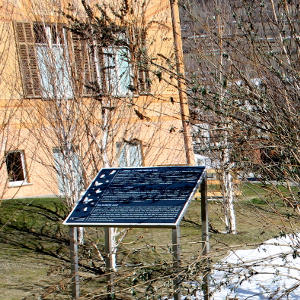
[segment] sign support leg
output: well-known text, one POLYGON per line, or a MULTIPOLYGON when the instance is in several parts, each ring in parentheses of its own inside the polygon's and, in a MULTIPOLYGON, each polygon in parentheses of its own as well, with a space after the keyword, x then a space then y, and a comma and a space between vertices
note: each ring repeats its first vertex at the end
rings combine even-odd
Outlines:
POLYGON ((210 273, 209 260, 207 256, 209 252, 209 230, 208 211, 207 190, 207 180, 206 175, 201 184, 201 214, 202 234, 202 238, 203 246, 202 251, 204 258, 203 262, 204 266, 203 283, 203 287, 202 287, 204 295, 204 300, 209 300, 209 277, 210 273))
POLYGON ((107 289, 108 293, 108 299, 111 299, 111 295, 113 292, 113 284, 114 280, 113 267, 114 269, 113 262, 114 264, 113 258, 112 239, 113 229, 115 228, 110 227, 106 227, 105 230, 105 242, 106 262, 106 268, 108 285, 107 289))
MULTIPOLYGON (((172 229, 172 246, 173 262, 173 266, 174 270, 180 269, 179 268, 181 263, 180 260, 180 230, 179 226, 177 227, 172 229)), ((180 277, 176 276, 174 279, 174 300, 180 300, 181 298, 181 294, 180 285, 178 284, 180 277)))
POLYGON ((77 300, 80 296, 79 276, 78 273, 78 236, 77 227, 72 226, 71 225, 69 229, 70 239, 70 247, 71 267, 71 273, 72 279, 71 277, 72 289, 72 297, 77 300))

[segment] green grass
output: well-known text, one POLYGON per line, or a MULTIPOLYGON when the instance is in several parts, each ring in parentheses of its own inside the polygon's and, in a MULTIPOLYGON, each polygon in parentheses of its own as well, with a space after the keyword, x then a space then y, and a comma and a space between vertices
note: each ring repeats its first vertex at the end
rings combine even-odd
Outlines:
POLYGON ((67 230, 60 224, 66 215, 67 211, 60 199, 54 198, 44 198, 42 199, 15 199, 2 201, 1 207, 0 224, 0 258, 2 265, 6 265, 5 271, 2 275, 2 283, 0 287, 1 300, 16 299, 30 299, 36 294, 43 294, 56 280, 60 280, 65 277, 65 273, 60 276, 53 276, 48 271, 61 265, 69 268, 69 251, 67 230))
POLYGON ((266 204, 268 203, 266 201, 260 198, 253 198, 249 201, 253 204, 267 205, 266 204))
MULTIPOLYGON (((61 224, 68 212, 60 199, 45 198, 41 199, 23 199, 3 201, 1 206, 0 225, 0 260, 4 270, 0 287, 1 300, 36 299, 42 295, 42 299, 70 299, 70 289, 69 284, 70 264, 68 227, 61 224)), ((211 230, 211 258, 214 262, 227 255, 230 250, 239 249, 253 248, 264 241, 280 234, 299 231, 298 216, 292 208, 285 205, 278 195, 271 195, 264 186, 257 184, 244 186, 240 197, 235 201, 238 234, 234 235, 224 234, 223 209, 221 201, 209 201, 209 214, 211 230)), ((167 284, 173 281, 169 278, 173 272, 171 248, 172 236, 171 229, 148 228, 143 229, 135 228, 130 230, 120 247, 118 254, 119 269, 115 277, 117 281, 116 288, 119 299, 134 299, 133 294, 142 295, 140 299, 146 299, 146 295, 165 295, 171 287, 167 284), (165 278, 163 287, 157 280, 161 276, 165 278)), ((100 259, 95 247, 103 254, 104 248, 104 236, 102 228, 90 228, 86 230, 85 245, 81 246, 79 251, 82 296, 96 290, 98 295, 106 292, 106 278, 104 272, 104 262, 100 259)), ((202 266, 201 259, 202 248, 201 239, 200 201, 193 200, 181 224, 181 244, 182 264, 185 276, 189 275, 191 280, 200 274, 202 266)), ((281 189, 282 193, 287 193, 286 189, 281 189)), ((93 299, 87 296, 82 299, 93 299)))

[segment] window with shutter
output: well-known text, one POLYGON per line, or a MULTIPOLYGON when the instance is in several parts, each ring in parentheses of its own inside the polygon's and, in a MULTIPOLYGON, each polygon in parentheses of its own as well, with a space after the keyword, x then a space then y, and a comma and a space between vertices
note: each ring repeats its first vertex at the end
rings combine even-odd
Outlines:
POLYGON ((73 97, 69 68, 69 57, 66 45, 66 34, 65 30, 62 26, 55 24, 28 23, 16 22, 15 29, 19 52, 21 73, 22 73, 24 96, 28 98, 69 98, 73 97))
MULTIPOLYGON (((138 54, 131 55, 128 46, 113 45, 109 46, 105 45, 100 41, 89 41, 74 33, 72 39, 74 46, 74 53, 76 69, 77 79, 84 91, 84 95, 97 95, 125 96, 134 92, 140 94, 145 94, 150 93, 151 87, 149 72, 149 64, 147 59, 145 42, 144 41, 141 49, 138 54), (136 64, 133 72, 132 64, 136 64)), ((119 41, 123 41, 126 45, 126 36, 119 34, 119 41)))
POLYGON ((74 56, 75 60, 76 76, 77 76, 76 80, 79 84, 84 95, 88 96, 93 95, 127 96, 130 92, 130 83, 131 79, 130 75, 131 67, 129 61, 129 55, 128 50, 124 47, 102 47, 99 45, 90 46, 86 40, 81 40, 73 34, 74 56))

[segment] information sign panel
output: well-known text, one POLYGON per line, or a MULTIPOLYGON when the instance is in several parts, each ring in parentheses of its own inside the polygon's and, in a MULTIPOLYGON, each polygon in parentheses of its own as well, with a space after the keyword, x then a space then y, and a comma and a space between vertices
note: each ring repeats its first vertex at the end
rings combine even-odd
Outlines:
POLYGON ((121 227, 171 227, 175 228, 180 222, 189 203, 204 177, 205 171, 205 167, 152 167, 130 168, 105 168, 101 170, 80 200, 64 222, 65 225, 76 226, 98 226, 121 227))

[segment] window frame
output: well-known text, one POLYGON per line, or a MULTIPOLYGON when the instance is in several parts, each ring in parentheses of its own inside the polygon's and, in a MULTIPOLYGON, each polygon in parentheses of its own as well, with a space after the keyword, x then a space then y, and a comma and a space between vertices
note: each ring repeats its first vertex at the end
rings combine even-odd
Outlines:
POLYGON ((119 167, 139 167, 143 166, 143 157, 142 144, 140 140, 136 139, 131 139, 133 140, 127 141, 125 140, 121 142, 117 142, 116 144, 117 154, 117 159, 119 167), (133 150, 131 146, 133 146, 137 147, 137 152, 138 150, 137 157, 137 162, 136 159, 135 157, 133 162, 132 159, 131 154, 131 150, 133 150), (123 162, 124 158, 126 160, 123 162))
MULTIPOLYGON (((70 184, 70 178, 61 172, 62 170, 65 171, 66 161, 64 152, 61 147, 52 147, 53 162, 53 166, 56 174, 57 184, 57 188, 60 195, 65 195, 70 196, 71 194, 70 186, 74 187, 75 183, 74 182, 70 184)), ((72 164, 71 168, 73 172, 75 170, 76 177, 72 178, 76 182, 76 186, 79 187, 79 190, 83 190, 84 186, 84 177, 79 154, 75 151, 79 148, 76 146, 72 146, 71 155, 73 156, 71 163, 72 164)))
MULTIPOLYGON (((81 82, 81 90, 86 91, 82 94, 85 96, 92 96, 94 95, 101 96, 124 97, 134 95, 149 95, 151 92, 151 87, 150 72, 148 68, 149 63, 145 59, 145 55, 141 54, 145 52, 145 42, 143 42, 143 51, 139 51, 137 56, 133 53, 131 48, 126 46, 110 45, 101 45, 101 42, 96 40, 90 41, 89 46, 87 40, 83 40, 76 34, 73 33, 71 38, 73 45, 74 52, 75 74, 81 74, 80 78, 89 79, 85 82, 81 82), (114 78, 110 79, 109 72, 111 66, 107 64, 109 52, 115 52, 114 60, 118 62, 118 58, 122 56, 122 52, 127 52, 127 56, 124 60, 127 64, 128 70, 126 76, 128 79, 128 84, 127 89, 124 93, 125 88, 121 87, 117 84, 115 88, 111 88, 111 82, 114 78), (97 83, 97 72, 100 72, 100 83, 97 83), (95 63, 96 60, 98 63, 98 71, 95 63), (96 91, 98 87, 100 91, 96 91), (121 55, 116 55, 116 54, 121 53, 121 55), (95 87, 92 86, 94 82, 95 87)), ((120 70, 117 63, 113 73, 120 75, 120 70)))
POLYGON ((70 76, 70 55, 68 49, 68 43, 67 30, 62 24, 52 23, 45 23, 33 22, 33 28, 35 43, 36 56, 39 73, 39 81, 41 96, 41 98, 46 99, 58 98, 59 99, 71 99, 75 97, 72 89, 72 82, 70 76), (60 89, 56 88, 61 85, 60 89), (54 84, 50 83, 54 81, 54 84))
MULTIPOLYGON (((69 66, 71 66, 70 54, 68 47, 68 33, 64 25, 59 23, 26 22, 15 21, 14 24, 14 30, 18 53, 19 63, 22 81, 23 92, 24 98, 37 98, 41 99, 64 98, 62 94, 54 95, 54 91, 50 92, 51 96, 47 96, 48 91, 43 94, 43 89, 41 66, 39 63, 38 47, 46 47, 54 49, 52 45, 56 45, 55 48, 60 48, 61 52, 66 59, 66 64, 64 68, 63 73, 59 71, 59 68, 55 67, 55 71, 59 74, 68 74, 67 78, 68 92, 72 87, 71 70, 69 66), (38 36, 37 27, 44 29, 45 36, 38 36), (53 36, 55 31, 56 41, 61 40, 60 44, 53 43, 53 36), (48 32, 48 39, 47 36, 47 30, 48 32), (49 32, 51 33, 49 37, 49 32)), ((64 97, 68 99, 74 97, 72 90, 72 95, 64 97)), ((46 71, 50 74, 52 72, 46 71)))
POLYGON ((5 154, 5 159, 6 167, 8 178, 8 187, 19 187, 28 184, 28 175, 26 165, 25 154, 24 150, 14 150, 12 151, 7 151, 5 154), (10 154, 12 153, 20 153, 20 158, 22 174, 24 179, 22 180, 10 180, 10 176, 9 174, 10 172, 7 161, 9 153, 10 154))
POLYGON ((114 46, 102 47, 104 59, 105 68, 104 66, 105 80, 102 84, 106 85, 106 87, 108 94, 113 96, 120 97, 124 97, 132 93, 129 88, 132 81, 131 76, 132 65, 130 62, 130 53, 126 47, 114 46), (127 86, 123 85, 127 84, 127 86))
MULTIPOLYGON (((81 47, 81 55, 83 58, 75 54, 76 58, 75 62, 76 66, 76 70, 80 70, 84 78, 89 80, 82 84, 85 89, 85 96, 93 96, 97 95, 100 96, 123 97, 130 96, 132 93, 131 88, 133 80, 132 79, 132 63, 129 49, 124 46, 103 46, 100 44, 89 45, 85 45, 82 42, 81 47), (85 50, 88 53, 84 53, 85 50)), ((76 48, 79 44, 79 40, 77 40, 76 48)))

